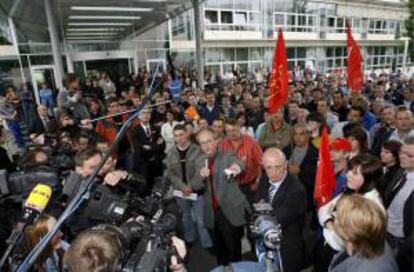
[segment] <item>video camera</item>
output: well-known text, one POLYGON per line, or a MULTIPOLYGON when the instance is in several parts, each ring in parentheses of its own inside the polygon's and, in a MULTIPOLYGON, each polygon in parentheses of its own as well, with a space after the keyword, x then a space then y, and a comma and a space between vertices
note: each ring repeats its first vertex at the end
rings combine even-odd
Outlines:
MULTIPOLYGON (((157 178, 155 182, 151 195, 144 198, 140 197, 139 192, 133 191, 126 188, 117 188, 126 193, 117 193, 115 189, 104 185, 97 184, 95 189, 93 190, 85 208, 84 214, 87 214, 89 218, 102 222, 118 225, 120 224, 129 218, 139 215, 150 217, 154 216, 159 209, 162 209, 165 204, 164 197, 168 186, 166 180, 162 178, 157 178)), ((145 182, 145 180, 140 180, 137 182, 145 182)), ((124 185, 119 185, 117 186, 121 187, 124 185)))
POLYGON ((10 173, 6 170, 0 170, 0 193, 1 199, 6 198, 15 202, 19 202, 23 201, 33 188, 40 182, 51 187, 53 191, 58 190, 59 186, 57 174, 51 169, 48 167, 39 167, 34 170, 29 172, 23 171, 18 171, 10 173))
POLYGON ((143 199, 139 199, 135 204, 141 203, 139 207, 137 206, 140 216, 134 220, 130 220, 119 227, 111 225, 100 225, 95 228, 108 230, 116 233, 124 249, 122 267, 122 272, 138 272, 167 271, 171 257, 176 255, 179 260, 179 258, 175 248, 172 244, 171 236, 175 233, 177 226, 177 217, 173 210, 169 206, 170 202, 164 200, 164 196, 166 192, 167 184, 164 179, 158 179, 151 195, 143 199))
POLYGON ((251 232, 252 238, 254 238, 256 242, 256 254, 260 263, 264 263, 266 267, 266 271, 283 271, 282 260, 280 252, 280 248, 282 239, 282 231, 281 226, 278 222, 276 217, 273 214, 273 207, 268 203, 257 203, 253 204, 253 213, 249 225, 251 232))
POLYGON ((266 250, 273 250, 277 249, 280 245, 281 240, 282 236, 282 232, 281 227, 277 220, 272 214, 273 210, 272 206, 268 203, 254 203, 253 206, 253 213, 250 222, 249 226, 253 237, 258 242, 263 244, 266 250))

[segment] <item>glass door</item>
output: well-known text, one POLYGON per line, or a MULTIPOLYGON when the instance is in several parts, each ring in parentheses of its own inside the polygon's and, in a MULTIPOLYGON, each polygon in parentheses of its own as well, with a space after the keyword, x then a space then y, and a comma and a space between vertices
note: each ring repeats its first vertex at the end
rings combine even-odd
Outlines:
POLYGON ((56 96, 57 89, 56 78, 55 70, 53 65, 33 65, 35 66, 31 66, 31 74, 34 91, 35 97, 37 104, 40 104, 39 93, 40 87, 41 89, 41 84, 46 83, 46 85, 50 88, 51 88, 55 95, 56 96))

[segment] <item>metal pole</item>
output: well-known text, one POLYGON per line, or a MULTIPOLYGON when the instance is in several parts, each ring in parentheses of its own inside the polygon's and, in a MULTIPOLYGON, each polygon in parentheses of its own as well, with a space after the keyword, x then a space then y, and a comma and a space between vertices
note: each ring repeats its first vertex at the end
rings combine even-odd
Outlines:
POLYGON ((66 55, 67 71, 69 73, 74 73, 74 69, 73 64, 72 57, 70 52, 67 52, 66 55))
POLYGON ((202 16, 200 14, 200 10, 201 8, 199 4, 199 0, 193 0, 195 30, 196 52, 197 69, 198 77, 198 87, 202 89, 204 88, 204 62, 202 48, 201 26, 201 20, 202 16))
POLYGON ((20 70, 22 78, 23 83, 27 81, 26 80, 24 73, 22 64, 21 57, 18 44, 18 39, 17 37, 15 25, 13 19, 10 17, 8 17, 8 21, 11 33, 12 43, 13 41, 13 46, 17 55, 19 63, 20 70))
POLYGON ((409 39, 407 38, 405 38, 404 46, 404 50, 403 65, 403 71, 407 71, 407 65, 408 51, 409 39))
POLYGON ((60 43, 57 30, 57 23, 54 16, 54 11, 52 7, 52 0, 44 0, 46 16, 47 18, 49 33, 51 44, 54 63, 56 74, 56 79, 57 83, 56 83, 59 90, 63 90, 63 81, 62 83, 63 75, 63 70, 62 57, 60 49, 60 43))

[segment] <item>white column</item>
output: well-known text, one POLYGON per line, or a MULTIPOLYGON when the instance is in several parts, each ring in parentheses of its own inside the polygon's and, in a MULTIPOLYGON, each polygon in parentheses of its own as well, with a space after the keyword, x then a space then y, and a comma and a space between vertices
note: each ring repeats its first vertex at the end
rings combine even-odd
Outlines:
POLYGON ((198 75, 198 84, 199 88, 204 88, 204 62, 202 48, 201 26, 201 21, 204 15, 200 15, 200 11, 201 7, 199 4, 199 0, 193 0, 194 16, 195 30, 196 52, 197 71, 198 75))
POLYGON ((67 52, 66 55, 67 71, 69 73, 74 73, 74 69, 73 64, 72 57, 70 52, 67 52))
POLYGON ((46 15, 47 19, 50 38, 55 70, 57 87, 61 90, 63 89, 63 81, 62 83, 63 75, 63 70, 62 57, 60 49, 60 43, 57 30, 57 21, 55 20, 54 11, 52 7, 52 0, 44 0, 46 15))
POLYGON ((11 33, 11 35, 13 46, 15 50, 16 54, 18 58, 21 75, 22 77, 22 81, 25 82, 26 80, 23 69, 22 64, 21 57, 19 51, 18 41, 16 31, 15 25, 13 19, 10 17, 8 17, 8 21, 11 33))
POLYGON ((409 38, 405 38, 404 45, 404 49, 403 66, 403 71, 408 71, 407 68, 408 51, 409 43, 409 38))

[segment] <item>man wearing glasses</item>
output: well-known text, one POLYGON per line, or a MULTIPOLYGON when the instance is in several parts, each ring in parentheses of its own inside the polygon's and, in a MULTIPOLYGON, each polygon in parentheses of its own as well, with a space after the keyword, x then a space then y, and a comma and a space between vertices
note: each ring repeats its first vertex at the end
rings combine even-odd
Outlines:
POLYGON ((201 148, 205 155, 205 165, 200 171, 200 175, 204 179, 206 191, 205 192, 205 224, 213 235, 215 247, 217 255, 217 261, 219 265, 227 266, 231 263, 240 261, 242 252, 241 241, 246 220, 245 212, 249 209, 249 205, 244 195, 239 188, 235 177, 241 173, 244 169, 244 163, 238 160, 234 154, 230 152, 218 150, 218 141, 213 130, 209 128, 205 128, 198 133, 197 138, 201 148))
POLYGON ((265 170, 261 177, 259 186, 257 199, 268 202, 273 207, 273 214, 281 225, 282 229, 281 254, 282 258, 283 271, 288 272, 294 272, 299 271, 304 268, 304 242, 302 237, 302 233, 304 225, 306 210, 306 192, 302 183, 294 176, 288 172, 288 163, 284 154, 280 149, 274 148, 269 148, 264 152, 262 160, 262 165, 265 170))

